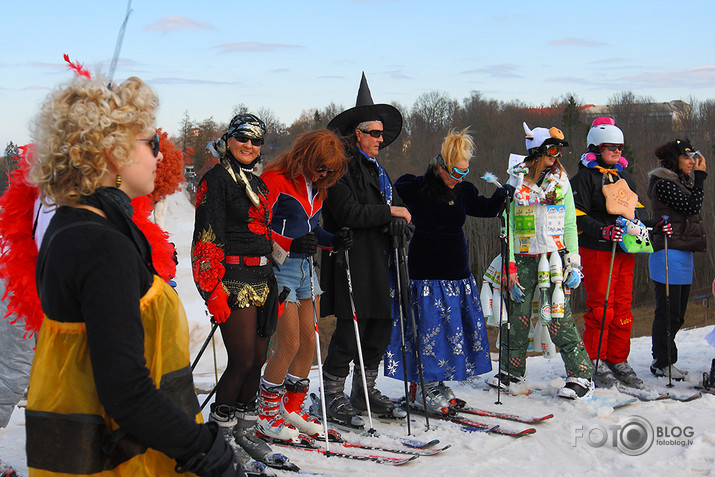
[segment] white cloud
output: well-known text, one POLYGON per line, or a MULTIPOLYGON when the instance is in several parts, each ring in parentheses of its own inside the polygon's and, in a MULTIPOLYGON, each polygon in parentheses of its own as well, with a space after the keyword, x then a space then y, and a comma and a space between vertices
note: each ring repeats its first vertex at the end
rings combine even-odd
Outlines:
POLYGON ((548 42, 549 45, 558 46, 578 46, 591 47, 604 46, 608 43, 601 42, 597 42, 575 37, 567 37, 559 39, 548 42))
POLYGON ((236 42, 234 43, 230 43, 222 44, 217 46, 223 53, 248 52, 269 52, 281 50, 303 48, 303 46, 282 44, 273 44, 258 42, 236 42))
POLYGON ((519 78, 523 76, 515 72, 519 67, 519 65, 513 64, 498 64, 483 68, 479 68, 462 71, 460 74, 484 74, 498 78, 519 78))
POLYGON ((210 30, 215 29, 211 24, 194 20, 190 18, 182 16, 168 16, 160 19, 155 23, 145 26, 144 29, 150 31, 161 31, 165 33, 174 30, 210 30))

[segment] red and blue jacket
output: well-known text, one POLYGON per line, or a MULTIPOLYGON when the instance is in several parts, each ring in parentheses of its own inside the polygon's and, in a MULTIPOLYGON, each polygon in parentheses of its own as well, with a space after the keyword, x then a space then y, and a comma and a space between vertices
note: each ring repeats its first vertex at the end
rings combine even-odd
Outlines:
MULTIPOLYGON (((263 173, 261 177, 268 189, 268 206, 272 208, 273 213, 270 225, 273 232, 273 240, 285 250, 289 251, 292 240, 312 231, 317 237, 320 248, 331 250, 333 235, 325 230, 318 224, 323 201, 315 196, 310 201, 305 178, 300 178, 297 185, 281 171, 270 170, 263 173)), ((293 258, 304 258, 306 254, 289 254, 293 258)))

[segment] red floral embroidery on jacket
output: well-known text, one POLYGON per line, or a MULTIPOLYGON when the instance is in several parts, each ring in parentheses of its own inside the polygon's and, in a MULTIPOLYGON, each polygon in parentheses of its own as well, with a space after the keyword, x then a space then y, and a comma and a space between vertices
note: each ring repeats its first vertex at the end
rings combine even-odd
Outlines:
POLYGON ((207 185, 205 181, 202 181, 197 190, 196 194, 195 203, 197 208, 202 203, 204 196, 207 191, 207 185))
POLYGON ((248 214, 249 216, 248 227, 250 231, 258 235, 263 235, 269 240, 271 240, 271 234, 270 229, 268 226, 273 211, 267 205, 265 197, 261 195, 260 198, 260 209, 252 205, 249 209, 248 214))
POLYGON ((209 226, 209 230, 205 230, 201 235, 201 239, 195 243, 192 252, 192 270, 194 280, 203 291, 212 292, 224 276, 225 269, 222 263, 225 255, 223 250, 214 243, 215 237, 209 226))

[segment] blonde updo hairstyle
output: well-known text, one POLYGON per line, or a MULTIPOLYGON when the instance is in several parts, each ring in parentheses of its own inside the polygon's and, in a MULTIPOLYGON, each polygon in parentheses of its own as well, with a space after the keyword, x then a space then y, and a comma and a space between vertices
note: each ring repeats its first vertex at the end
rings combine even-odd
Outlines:
POLYGON ((456 163, 464 159, 468 161, 473 157, 475 146, 473 139, 468 133, 469 127, 459 131, 451 129, 442 144, 440 153, 447 167, 447 171, 452 171, 456 163))
POLYGON ((72 81, 60 86, 47 97, 33 124, 33 138, 36 145, 36 157, 29 177, 53 203, 59 205, 77 205, 82 196, 89 196, 105 183, 105 178, 113 174, 108 159, 108 153, 117 167, 128 165, 135 148, 136 135, 154 127, 158 98, 149 86, 137 77, 131 77, 119 85, 113 85, 109 88, 101 77, 92 78, 76 77, 72 81))

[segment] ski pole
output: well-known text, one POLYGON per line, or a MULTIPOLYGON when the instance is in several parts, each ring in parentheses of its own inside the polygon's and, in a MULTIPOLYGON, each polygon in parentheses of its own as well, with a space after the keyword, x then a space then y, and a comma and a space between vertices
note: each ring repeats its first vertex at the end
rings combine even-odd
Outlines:
MULTIPOLYGON (((501 242, 501 254, 502 258, 501 265, 501 288, 499 308, 499 312, 500 332, 498 337, 499 351, 498 369, 497 378, 498 382, 497 391, 497 400, 494 404, 501 405, 501 378, 502 354, 504 347, 504 341, 503 330, 506 329, 506 352, 510 353, 510 320, 509 293, 508 264, 510 253, 509 243, 510 225, 509 219, 510 211, 510 198, 508 193, 505 199, 505 204, 503 217, 505 233, 501 242), (507 308, 507 321, 505 326, 501 326, 503 311, 505 304, 507 308), (506 275, 506 281, 503 279, 506 275), (504 288, 507 289, 505 294, 504 288)), ((510 361, 507 356, 506 366, 507 370, 507 386, 509 385, 510 367, 510 361)))
POLYGON ((599 339, 597 349, 597 355, 595 364, 594 369, 594 373, 596 373, 598 368, 600 357, 600 351, 602 344, 602 340, 604 331, 604 327, 607 313, 608 301, 610 293, 611 279, 613 271, 614 261, 616 250, 617 242, 614 241, 612 244, 612 248, 610 262, 607 286, 604 304, 604 308, 602 318, 600 329, 599 339))
MULTIPOLYGON (((192 371, 199 359, 201 354, 206 347, 209 340, 218 327, 218 323, 214 323, 212 330, 209 336, 203 345, 201 350, 195 359, 195 362, 192 366, 192 371)), ((211 398, 215 393, 218 382, 218 378, 216 384, 213 388, 200 406, 200 410, 203 410, 211 398)), ((287 287, 283 287, 283 288, 279 295, 278 300, 279 304, 284 302, 291 290, 287 287)))
POLYGON ((317 359, 318 364, 319 384, 321 404, 321 409, 323 417, 323 425, 325 437, 326 455, 329 451, 329 438, 327 422, 327 413, 322 368, 322 360, 320 344, 320 339, 318 323, 316 299, 314 281, 314 263, 313 256, 309 254, 308 259, 310 270, 310 284, 314 323, 317 359))
MULTIPOLYGON (((402 304, 402 308, 405 309, 410 319, 413 332, 413 337, 418 375, 422 392, 423 407, 427 411, 425 387, 421 357, 421 351, 419 341, 417 323, 411 305, 411 299, 408 278, 408 273, 405 237, 403 236, 403 243, 400 244, 400 262, 396 264, 396 268, 402 271, 398 277, 398 281, 402 280, 402 291, 401 296, 402 304)), ((428 413, 426 412, 425 417, 427 430, 430 429, 428 413)))
POLYGON ((213 320, 211 318, 212 326, 211 330, 199 351, 193 362, 191 366, 191 370, 193 371, 197 365, 202 355, 216 331, 218 327, 218 323, 213 320))
MULTIPOLYGON (((673 387, 672 380, 671 359, 672 342, 671 335, 672 330, 671 327, 671 315, 669 291, 669 274, 668 251, 668 236, 666 232, 664 235, 664 247, 665 269, 665 277, 666 281, 665 286, 666 298, 666 327, 668 363, 668 383, 666 387, 673 387)), ((662 216, 663 220, 667 225, 668 216, 662 216)))
MULTIPOLYGON (((403 366, 403 377, 406 409, 407 415, 407 435, 411 435, 411 418, 407 372, 406 349, 405 340, 404 317, 402 297, 402 287, 400 281, 400 273, 399 266, 397 266, 397 282, 399 301, 398 299, 399 309, 400 339, 401 341, 401 351, 403 366)), ((395 259, 395 263, 398 264, 399 262, 398 237, 393 236, 393 246, 395 259)), ((424 388, 423 390, 423 399, 424 397, 424 388)), ((416 329, 412 331, 416 333, 416 329)))
POLYGON ((348 250, 345 250, 345 260, 349 297, 353 318, 354 331, 359 359, 359 363, 361 371, 361 375, 367 411, 370 427, 368 434, 372 435, 376 433, 373 423, 369 399, 369 395, 365 373, 365 368, 361 346, 361 342, 354 301, 349 258, 349 254, 348 250))

